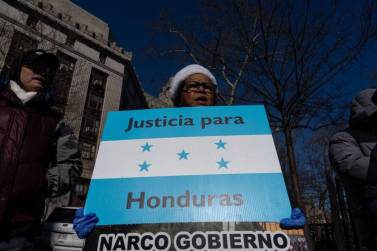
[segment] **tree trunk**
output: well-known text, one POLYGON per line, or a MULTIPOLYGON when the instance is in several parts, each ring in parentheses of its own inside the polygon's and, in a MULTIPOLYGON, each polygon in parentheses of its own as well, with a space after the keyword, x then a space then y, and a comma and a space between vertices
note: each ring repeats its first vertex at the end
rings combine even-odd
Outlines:
MULTIPOLYGON (((285 126, 284 130, 285 142, 287 149, 287 154, 290 171, 291 185, 291 186, 293 190, 294 198, 293 207, 297 207, 304 211, 305 212, 304 204, 302 202, 301 194, 298 180, 297 169, 297 164, 295 156, 293 143, 292 132, 290 128, 285 126)), ((314 246, 311 237, 310 233, 309 224, 307 223, 304 227, 304 232, 307 244, 310 251, 314 250, 314 246)), ((308 215, 306 215, 307 219, 308 222, 308 215)))
POLYGON ((293 190, 293 195, 294 200, 293 201, 293 205, 294 207, 298 207, 304 210, 304 206, 302 202, 301 194, 299 186, 297 171, 297 165, 294 150, 292 135, 292 131, 287 126, 284 130, 285 142, 287 150, 288 164, 289 164, 291 183, 291 187, 293 190))
POLYGON ((336 244, 336 250, 339 251, 346 251, 347 247, 345 237, 344 229, 342 228, 343 224, 341 218, 341 212, 339 204, 337 199, 337 195, 334 182, 332 178, 329 170, 326 170, 325 174, 326 176, 326 182, 329 194, 330 203, 331 207, 331 220, 332 222, 334 239, 336 244))

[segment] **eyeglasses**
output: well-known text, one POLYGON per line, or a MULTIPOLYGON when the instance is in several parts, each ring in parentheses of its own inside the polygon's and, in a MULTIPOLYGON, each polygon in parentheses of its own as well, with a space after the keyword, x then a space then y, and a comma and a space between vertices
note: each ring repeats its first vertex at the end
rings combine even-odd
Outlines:
POLYGON ((206 82, 202 82, 192 81, 193 82, 189 82, 185 83, 185 85, 183 89, 183 91, 188 92, 201 92, 201 91, 209 94, 213 94, 215 91, 216 87, 211 83, 206 82))

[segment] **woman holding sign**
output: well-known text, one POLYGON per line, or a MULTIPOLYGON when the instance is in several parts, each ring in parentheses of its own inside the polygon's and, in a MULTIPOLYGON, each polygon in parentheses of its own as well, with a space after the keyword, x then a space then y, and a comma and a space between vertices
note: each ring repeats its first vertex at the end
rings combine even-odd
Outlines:
MULTIPOLYGON (((210 106, 216 105, 217 82, 215 78, 209 70, 200 65, 193 64, 185 67, 175 74, 172 80, 169 95, 173 102, 174 106, 179 107, 210 106)), ((76 212, 75 218, 73 222, 75 231, 80 238, 86 238, 94 229, 98 220, 97 216, 93 213, 84 215, 84 209, 78 209, 76 212)))
MULTIPOLYGON (((173 102, 176 107, 211 106, 216 104, 217 82, 215 78, 208 69, 196 64, 186 66, 182 69, 173 77, 169 94, 173 102)), ((97 216, 93 213, 84 215, 84 209, 79 209, 76 213, 75 218, 73 222, 75 231, 80 238, 86 238, 94 229, 98 220, 97 216)))
MULTIPOLYGON (((192 64, 185 67, 176 73, 171 82, 169 93, 169 95, 175 107, 211 106, 216 105, 217 87, 217 83, 216 79, 210 71, 201 65, 196 64, 192 64)), ((95 214, 84 215, 82 209, 79 209, 76 214, 74 221, 74 228, 80 238, 85 238, 95 227, 98 220, 95 214)), ((305 223, 305 218, 300 209, 294 209, 292 213, 292 217, 287 219, 283 219, 281 223, 283 227, 292 228, 302 227, 305 223)))

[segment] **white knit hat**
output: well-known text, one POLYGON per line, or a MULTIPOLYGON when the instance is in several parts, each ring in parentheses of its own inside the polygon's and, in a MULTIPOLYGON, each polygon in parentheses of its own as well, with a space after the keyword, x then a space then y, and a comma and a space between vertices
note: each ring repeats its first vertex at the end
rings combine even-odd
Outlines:
POLYGON ((209 70, 202 66, 197 64, 192 64, 183 68, 175 74, 176 75, 172 78, 169 93, 170 98, 174 101, 177 95, 177 92, 180 86, 184 81, 188 77, 193 74, 199 73, 204 75, 208 77, 215 86, 217 86, 217 82, 216 79, 209 70))

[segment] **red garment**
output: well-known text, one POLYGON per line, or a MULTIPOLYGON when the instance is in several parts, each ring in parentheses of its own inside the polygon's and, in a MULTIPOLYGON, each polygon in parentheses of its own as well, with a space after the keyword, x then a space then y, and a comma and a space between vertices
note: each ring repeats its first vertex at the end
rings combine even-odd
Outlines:
POLYGON ((30 232, 30 229, 38 225, 43 214, 44 210, 44 201, 47 192, 46 171, 50 162, 53 157, 51 144, 53 143, 54 132, 59 120, 58 116, 48 111, 48 109, 36 109, 36 106, 32 104, 25 106, 21 102, 11 90, 5 89, 0 92, 0 235, 17 235, 21 232, 30 232), (22 225, 22 230, 17 227, 22 225))

